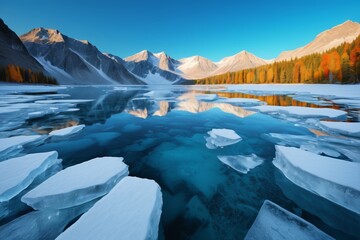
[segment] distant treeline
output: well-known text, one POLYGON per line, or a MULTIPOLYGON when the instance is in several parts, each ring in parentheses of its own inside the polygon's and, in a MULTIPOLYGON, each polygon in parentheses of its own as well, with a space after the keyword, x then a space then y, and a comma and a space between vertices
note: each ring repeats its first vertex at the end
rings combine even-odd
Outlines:
POLYGON ((322 53, 317 53, 286 61, 276 62, 266 65, 225 74, 219 75, 197 80, 197 84, 232 84, 255 83, 360 83, 360 35, 351 43, 346 43, 322 53))
POLYGON ((50 84, 54 85, 58 84, 55 78, 47 76, 41 72, 34 72, 30 69, 25 69, 15 65, 11 64, 5 67, 1 66, 0 67, 0 81, 10 82, 21 83, 31 83, 46 84, 50 84))

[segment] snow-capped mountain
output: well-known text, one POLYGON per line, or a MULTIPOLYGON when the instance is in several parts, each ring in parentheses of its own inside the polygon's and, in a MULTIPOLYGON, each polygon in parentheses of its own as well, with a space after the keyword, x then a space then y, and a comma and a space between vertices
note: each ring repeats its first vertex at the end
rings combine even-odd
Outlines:
POLYGON ((24 44, 27 48, 31 55, 35 57, 50 74, 54 76, 60 84, 145 84, 127 71, 120 59, 109 54, 103 54, 92 44, 85 40, 78 40, 68 37, 57 30, 40 28, 36 28, 25 34, 20 37, 24 44))
POLYGON ((0 66, 6 66, 10 64, 15 64, 13 65, 19 66, 26 69, 30 69, 35 72, 45 72, 44 68, 32 57, 17 35, 4 23, 2 19, 0 19, 0 66))
POLYGON ((167 55, 163 52, 154 54, 146 50, 144 50, 134 55, 123 59, 126 61, 125 65, 127 69, 148 84, 168 84, 177 83, 184 80, 182 76, 178 73, 176 69, 179 61, 173 59, 167 55))
POLYGON ((314 53, 320 53, 330 49, 338 46, 345 42, 351 43, 360 33, 360 24, 356 22, 347 21, 343 23, 321 33, 317 35, 315 39, 304 47, 301 47, 294 50, 282 52, 275 60, 276 61, 289 60, 298 57, 298 58, 304 56, 314 53))
POLYGON ((192 57, 184 58, 179 60, 180 64, 181 63, 178 67, 179 73, 180 71, 185 78, 193 79, 202 78, 207 76, 218 68, 218 66, 210 60, 200 56, 194 56, 192 57))
POLYGON ((252 54, 246 51, 241 51, 239 53, 229 57, 227 57, 223 59, 219 62, 217 64, 217 69, 210 74, 213 75, 217 75, 229 72, 233 72, 238 71, 245 69, 252 68, 267 64, 269 62, 252 54))
POLYGON ((127 69, 148 83, 163 83, 167 81, 175 82, 184 79, 198 79, 213 75, 217 75, 232 71, 238 71, 247 68, 252 68, 269 63, 266 60, 259 58, 252 54, 245 51, 243 51, 233 56, 222 59, 219 63, 215 63, 210 60, 200 56, 194 56, 177 60, 174 59, 167 55, 163 52, 155 54, 145 50, 124 59, 128 63, 124 65, 128 68, 127 69))

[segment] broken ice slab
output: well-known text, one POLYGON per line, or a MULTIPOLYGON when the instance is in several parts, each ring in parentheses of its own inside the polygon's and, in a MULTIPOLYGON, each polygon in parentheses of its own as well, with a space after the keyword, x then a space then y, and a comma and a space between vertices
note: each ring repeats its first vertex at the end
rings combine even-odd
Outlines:
POLYGON ((335 109, 327 108, 313 108, 309 107, 289 106, 274 106, 262 105, 264 106, 251 107, 250 110, 253 110, 265 113, 273 113, 284 114, 290 116, 302 118, 330 118, 337 119, 346 118, 347 114, 345 111, 335 109))
POLYGON ((128 166, 123 163, 123 158, 117 157, 104 157, 100 158, 97 158, 69 167, 57 173, 23 196, 21 200, 30 206, 35 209, 43 209, 45 208, 60 209, 76 206, 90 201, 106 194, 124 177, 128 175, 128 166))
POLYGON ((350 160, 354 162, 360 162, 360 141, 353 138, 336 137, 328 136, 323 136, 301 135, 282 134, 276 133, 270 133, 264 137, 267 138, 270 136, 269 140, 274 143, 278 145, 289 146, 297 147, 317 154, 324 154, 333 157, 339 157, 340 153, 347 157, 350 160))
POLYGON ((158 238, 158 230, 160 218, 162 210, 162 195, 160 187, 154 180, 142 179, 134 177, 125 177, 105 196, 100 200, 87 212, 81 216, 79 220, 62 233, 56 240, 81 239, 93 240, 102 239, 113 240, 117 239, 128 240, 143 240, 145 239, 154 240, 158 238))
POLYGON ((86 103, 94 101, 93 99, 56 99, 54 100, 41 100, 35 101, 35 103, 42 104, 49 104, 66 103, 72 103, 76 104, 81 103, 86 103))
POLYGON ((68 136, 76 133, 82 130, 85 126, 86 125, 80 124, 82 125, 78 125, 65 128, 57 130, 55 130, 49 133, 50 136, 55 136, 59 137, 68 136))
POLYGON ((356 239, 357 236, 360 236, 359 221, 360 223, 360 215, 355 213, 336 204, 320 196, 306 190, 294 184, 290 181, 279 171, 275 171, 275 175, 276 185, 280 187, 281 190, 286 197, 291 200, 299 207, 303 210, 311 214, 320 218, 322 222, 331 227, 338 230, 338 233, 334 231, 333 237, 342 236, 340 239, 356 239))
POLYGON ((324 121, 320 121, 320 127, 328 131, 335 132, 345 135, 357 137, 360 137, 360 122, 334 122, 324 121))
POLYGON ((59 163, 58 154, 55 150, 50 152, 30 154, 15 158, 9 159, 0 163, 0 202, 4 202, 9 200, 14 197, 31 184, 35 178, 54 165, 59 163))
POLYGON ((245 240, 265 240, 263 239, 272 240, 300 240, 298 239, 307 240, 333 240, 335 239, 320 230, 310 223, 290 212, 272 202, 268 200, 265 200, 253 224, 244 239, 245 240))
POLYGON ((252 169, 260 165, 265 161, 261 158, 254 154, 249 154, 251 155, 240 155, 222 156, 218 156, 218 158, 221 162, 235 170, 241 173, 245 174, 251 170, 252 169))
POLYGON ((18 136, 6 138, 1 138, 0 141, 0 161, 14 156, 20 152, 22 151, 24 145, 38 143, 45 139, 44 138, 44 137, 40 135, 32 135, 28 136, 18 136))
POLYGON ((21 201, 21 197, 29 191, 62 169, 61 159, 58 159, 58 162, 48 168, 34 179, 31 184, 14 197, 7 201, 0 202, 0 220, 3 222, 8 222, 9 220, 13 219, 14 216, 18 216, 19 213, 22 212, 26 211, 30 209, 30 207, 21 201))
POLYGON ((318 155, 307 151, 292 147, 276 146, 276 156, 273 163, 288 179, 297 185, 309 191, 319 195, 333 202, 360 215, 360 163, 356 163, 337 159, 318 155))
POLYGON ((353 98, 349 99, 335 99, 331 101, 337 104, 344 105, 345 105, 350 108, 360 108, 360 100, 359 98, 355 99, 357 98, 353 98))
POLYGON ((242 140, 242 139, 234 130, 228 129, 213 129, 207 133, 211 136, 206 138, 206 146, 210 149, 214 149, 218 147, 222 147, 234 144, 242 140))
POLYGON ((239 106, 256 106, 263 105, 267 104, 263 102, 258 99, 252 98, 220 98, 216 100, 216 102, 221 103, 228 103, 233 104, 239 106))
POLYGON ((93 201, 76 207, 59 210, 50 209, 38 211, 34 211, 20 217, 0 227, 0 239, 15 240, 25 239, 29 240, 50 239, 55 239, 66 227, 72 221, 77 217, 86 211, 93 206, 95 200, 93 201))

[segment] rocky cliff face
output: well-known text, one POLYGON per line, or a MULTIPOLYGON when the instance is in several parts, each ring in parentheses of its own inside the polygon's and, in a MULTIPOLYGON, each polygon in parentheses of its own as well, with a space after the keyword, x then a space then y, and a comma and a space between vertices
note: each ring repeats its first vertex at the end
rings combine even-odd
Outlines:
POLYGON ((17 35, 4 23, 2 19, 0 19, 0 66, 5 67, 10 64, 16 65, 26 69, 30 69, 36 72, 44 72, 44 68, 32 57, 17 35))
POLYGON ((20 37, 23 42, 29 51, 43 66, 49 72, 58 79, 61 84, 145 84, 127 71, 122 62, 116 59, 111 55, 102 53, 93 45, 87 41, 81 41, 68 37, 57 30, 40 28, 36 28, 20 37))

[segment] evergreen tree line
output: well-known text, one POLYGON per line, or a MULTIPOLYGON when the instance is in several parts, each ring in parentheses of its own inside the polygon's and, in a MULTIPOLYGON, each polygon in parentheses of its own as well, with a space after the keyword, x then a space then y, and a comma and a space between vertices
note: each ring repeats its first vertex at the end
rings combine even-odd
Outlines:
POLYGON ((15 65, 11 64, 5 67, 1 66, 0 67, 0 81, 10 82, 21 83, 34 83, 49 84, 56 85, 57 83, 56 79, 52 77, 47 76, 41 72, 34 72, 30 69, 25 69, 15 65))
POLYGON ((274 63, 250 69, 243 70, 205 78, 196 81, 197 84, 233 84, 256 83, 340 83, 344 84, 349 83, 360 83, 360 34, 352 43, 346 43, 322 53, 317 53, 286 61, 274 62, 274 63))

